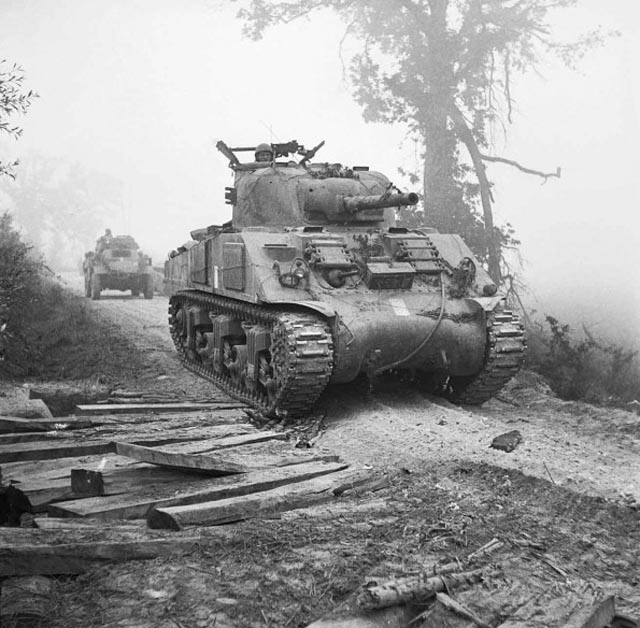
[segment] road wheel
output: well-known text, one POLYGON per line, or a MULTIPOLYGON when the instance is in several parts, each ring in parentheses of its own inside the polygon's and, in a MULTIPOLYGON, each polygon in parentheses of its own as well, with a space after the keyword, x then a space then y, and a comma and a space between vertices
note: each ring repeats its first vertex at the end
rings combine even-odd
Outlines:
POLYGON ((154 294, 154 286, 153 279, 152 275, 146 275, 144 283, 144 291, 143 289, 145 299, 152 299, 154 294))
POLYGON ((101 291, 101 284, 100 275, 94 274, 91 279, 91 296, 92 300, 99 300, 101 291))

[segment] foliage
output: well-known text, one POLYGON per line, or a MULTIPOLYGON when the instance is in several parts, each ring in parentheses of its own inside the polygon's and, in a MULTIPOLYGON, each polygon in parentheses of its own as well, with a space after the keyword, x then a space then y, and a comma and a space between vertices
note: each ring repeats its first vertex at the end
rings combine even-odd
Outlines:
MULTIPOLYGON (((24 76, 23 70, 16 64, 8 65, 6 60, 0 60, 0 131, 16 138, 20 136, 22 132, 21 128, 12 123, 11 118, 17 114, 24 114, 37 96, 32 90, 25 91, 23 86, 24 76)), ((14 167, 18 164, 17 160, 11 163, 4 163, 0 161, 0 176, 6 175, 15 178, 14 167)))
POLYGON ((489 270, 496 280, 500 277, 500 244, 505 241, 511 245, 508 228, 496 229, 493 224, 491 192, 480 150, 492 148, 491 132, 494 125, 511 121, 513 75, 536 69, 542 59, 552 54, 571 66, 589 50, 604 40, 602 32, 594 31, 571 43, 557 42, 551 34, 550 19, 554 11, 574 6, 578 0, 336 0, 247 0, 238 12, 248 36, 257 39, 271 26, 309 16, 316 10, 331 9, 347 23, 347 32, 362 42, 350 59, 349 75, 356 100, 362 105, 365 120, 390 123, 404 122, 413 137, 422 147, 423 173, 413 173, 413 179, 423 179, 425 207, 413 216, 406 209, 402 216, 410 223, 426 223, 446 232, 460 232, 479 255, 489 261, 489 270), (459 152, 466 148, 467 158, 459 152))
POLYGON ((562 323, 552 316, 546 315, 545 320, 546 326, 538 323, 528 327, 528 367, 544 376, 557 394, 565 399, 585 401, 591 403, 616 405, 620 403, 640 399, 640 368, 639 351, 597 338, 585 328, 583 337, 579 337, 567 324, 562 323))
POLYGON ((83 298, 72 293, 61 285, 60 281, 33 254, 33 250, 21 241, 19 233, 13 228, 10 215, 5 214, 0 217, 0 377, 42 376, 51 379, 78 379, 95 378, 99 381, 113 372, 126 378, 128 369, 139 370, 140 366, 132 356, 135 352, 128 341, 105 323, 96 325, 96 314, 91 312, 83 298))
POLYGON ((26 313, 36 301, 41 279, 40 274, 42 266, 41 262, 33 256, 32 249, 22 241, 18 232, 13 228, 11 216, 6 213, 0 216, 0 361, 12 358, 14 353, 24 342, 23 332, 26 313))

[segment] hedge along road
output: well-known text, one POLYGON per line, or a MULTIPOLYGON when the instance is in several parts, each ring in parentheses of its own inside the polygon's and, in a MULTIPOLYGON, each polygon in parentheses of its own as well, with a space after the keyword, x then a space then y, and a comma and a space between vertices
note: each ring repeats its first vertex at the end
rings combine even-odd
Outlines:
MULTIPOLYGON (((446 481, 447 470, 463 463, 482 463, 519 470, 528 475, 545 479, 573 491, 632 504, 640 502, 640 416, 627 411, 558 400, 537 376, 523 371, 497 398, 479 407, 458 407, 440 398, 424 394, 396 378, 381 379, 370 391, 364 382, 329 387, 318 403, 311 419, 323 416, 325 429, 315 443, 343 456, 349 462, 392 470, 401 468, 409 471, 434 470, 446 481), (495 436, 518 429, 524 440, 513 452, 508 453, 488 447, 495 436)), ((118 327, 146 360, 146 381, 160 380, 163 390, 206 395, 213 385, 187 371, 181 365, 168 332, 167 314, 168 298, 157 293, 151 301, 116 291, 105 291, 100 301, 87 300, 88 307, 104 322, 118 327)), ((76 292, 82 292, 82 277, 68 274, 63 280, 76 292)))

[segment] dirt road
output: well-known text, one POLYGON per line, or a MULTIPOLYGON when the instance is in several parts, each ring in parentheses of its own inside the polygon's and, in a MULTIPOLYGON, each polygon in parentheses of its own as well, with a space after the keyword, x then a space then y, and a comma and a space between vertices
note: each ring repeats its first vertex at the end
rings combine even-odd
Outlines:
MULTIPOLYGON (((317 405, 316 413, 325 415, 326 430, 319 442, 350 461, 378 467, 431 470, 465 461, 518 470, 524 473, 585 494, 631 503, 640 501, 640 416, 622 410, 597 408, 587 404, 564 402, 555 398, 547 386, 534 376, 525 373, 495 400, 478 407, 459 407, 439 398, 423 394, 408 385, 393 379, 380 381, 370 390, 363 384, 330 387, 317 405), (512 454, 488 447, 494 437, 514 429, 521 431, 524 441, 512 454)), ((131 343, 147 356, 151 371, 145 375, 149 383, 161 376, 161 388, 171 387, 205 395, 212 386, 181 368, 168 333, 167 320, 168 299, 157 293, 152 301, 132 297, 116 291, 105 291, 100 302, 87 301, 95 312, 123 330, 131 343)), ((79 279, 72 276, 65 280, 78 291, 81 287, 79 279)))
MULTIPOLYGON (((324 507, 261 516, 235 525, 218 541, 215 530, 202 531, 197 550, 183 557, 103 566, 75 579, 58 582, 51 628, 114 626, 145 628, 265 628, 303 628, 342 605, 353 610, 353 594, 366 582, 417 573, 452 561, 463 564, 474 551, 496 538, 500 548, 486 560, 501 565, 499 574, 469 588, 454 592, 456 599, 492 626, 563 628, 570 614, 609 593, 617 596, 618 609, 633 617, 640 617, 640 455, 640 420, 636 414, 557 400, 537 377, 524 373, 494 400, 479 408, 459 408, 441 399, 426 395, 395 379, 382 379, 371 391, 365 383, 328 388, 309 420, 324 419, 316 446, 323 446, 353 465, 388 471, 405 470, 391 478, 391 485, 371 495, 354 494, 324 507), (492 438, 517 428, 525 439, 511 454, 489 448, 492 438)), ((220 393, 181 366, 167 332, 167 299, 159 294, 149 301, 107 291, 99 302, 86 300, 96 325, 109 330, 108 342, 122 342, 123 352, 107 352, 100 365, 111 384, 134 389, 153 389, 199 397, 220 393)), ((422 628, 467 628, 474 624, 434 604, 414 626, 422 628)), ((67 279, 80 290, 78 278, 67 279)))

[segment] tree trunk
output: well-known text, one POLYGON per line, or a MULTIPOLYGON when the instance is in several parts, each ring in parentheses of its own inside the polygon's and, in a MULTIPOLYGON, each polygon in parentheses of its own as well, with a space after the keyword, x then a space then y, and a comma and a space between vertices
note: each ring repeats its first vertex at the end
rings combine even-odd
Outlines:
POLYGON ((445 233, 453 231, 453 220, 454 208, 459 201, 460 193, 455 183, 454 173, 456 165, 455 152, 455 141, 448 127, 448 112, 453 92, 454 82, 453 70, 448 52, 448 39, 446 19, 448 0, 429 0, 430 16, 424 28, 428 43, 425 73, 429 78, 429 90, 425 95, 425 117, 421 126, 425 145, 424 180, 425 215, 427 224, 445 233))
POLYGON ((479 183, 488 254, 488 271, 491 277, 498 285, 501 281, 500 260, 500 247, 493 221, 490 187, 480 152, 474 137, 461 112, 457 107, 453 106, 450 112, 456 134, 461 142, 465 144, 471 158, 479 183))

